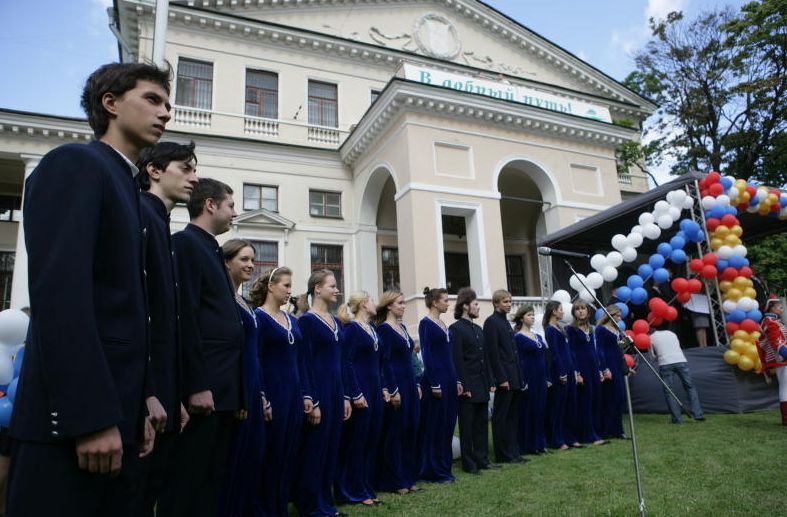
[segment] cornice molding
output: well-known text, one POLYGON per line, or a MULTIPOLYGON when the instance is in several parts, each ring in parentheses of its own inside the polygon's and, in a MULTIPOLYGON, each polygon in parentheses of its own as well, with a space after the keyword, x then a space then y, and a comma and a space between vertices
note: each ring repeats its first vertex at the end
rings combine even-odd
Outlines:
POLYGON ((0 110, 0 136, 41 137, 67 142, 72 141, 90 141, 94 139, 94 135, 86 120, 65 120, 61 118, 43 115, 9 112, 0 110))
POLYGON ((385 133, 399 114, 404 111, 430 113, 451 118, 477 122, 574 141, 614 148, 639 133, 632 129, 541 109, 529 106, 412 82, 394 79, 386 88, 376 102, 364 115, 356 127, 339 149, 342 160, 349 166, 353 166, 377 140, 379 136, 385 133))
MULTIPOLYGON (((326 52, 352 59, 360 59, 369 64, 386 65, 395 64, 403 58, 433 65, 437 63, 450 67, 463 66, 456 63, 360 41, 351 40, 268 22, 243 17, 242 9, 262 7, 267 9, 322 8, 345 4, 350 5, 379 5, 386 0, 189 0, 170 4, 169 22, 212 29, 231 34, 249 36, 269 42, 326 52)), ((633 92, 617 81, 560 47, 489 6, 474 0, 428 0, 431 4, 441 5, 464 17, 484 30, 529 54, 563 73, 573 76, 592 91, 605 99, 640 106, 640 110, 631 110, 646 116, 657 108, 655 104, 633 92)), ((153 16, 155 2, 151 0, 120 0, 129 15, 122 18, 127 24, 129 42, 138 46, 138 15, 153 16)), ((406 4, 424 3, 424 0, 387 0, 391 3, 406 4)), ((523 77, 511 76, 528 83, 535 82, 523 77)), ((498 73, 480 68, 470 67, 483 72, 498 73)))

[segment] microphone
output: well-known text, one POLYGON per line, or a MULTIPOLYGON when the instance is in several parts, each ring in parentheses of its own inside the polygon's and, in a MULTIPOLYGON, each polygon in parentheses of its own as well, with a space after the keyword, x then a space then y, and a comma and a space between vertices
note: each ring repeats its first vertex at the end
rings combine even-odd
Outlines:
POLYGON ((574 258, 580 258, 589 259, 591 255, 582 253, 554 249, 547 247, 542 247, 537 247, 538 254, 545 256, 552 256, 574 258))

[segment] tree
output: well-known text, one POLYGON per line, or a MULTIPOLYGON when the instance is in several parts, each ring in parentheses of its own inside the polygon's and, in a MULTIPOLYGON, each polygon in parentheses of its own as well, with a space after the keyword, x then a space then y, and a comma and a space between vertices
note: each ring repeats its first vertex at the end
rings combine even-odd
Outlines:
MULTIPOLYGON (((755 179, 774 186, 784 185, 787 181, 784 165, 787 148, 787 0, 762 0, 748 3, 736 14, 729 8, 705 13, 692 20, 686 20, 681 13, 670 13, 664 21, 651 21, 652 39, 634 56, 638 71, 631 73, 624 82, 628 87, 652 99, 660 106, 648 124, 646 135, 650 137, 650 144, 642 149, 644 160, 648 165, 658 165, 668 158, 674 160, 671 173, 678 174, 693 170, 715 170, 740 178, 755 179)), ((622 154, 629 156, 636 154, 629 149, 622 154)))
POLYGON ((785 257, 787 257, 787 234, 781 233, 762 238, 755 242, 747 244, 747 255, 756 274, 765 279, 771 292, 777 294, 787 292, 787 270, 784 266, 785 257))

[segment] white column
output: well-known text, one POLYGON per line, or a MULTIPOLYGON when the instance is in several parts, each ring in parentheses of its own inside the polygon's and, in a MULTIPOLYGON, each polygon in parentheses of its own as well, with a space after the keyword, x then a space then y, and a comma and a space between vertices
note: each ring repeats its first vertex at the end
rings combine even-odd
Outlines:
POLYGON ((376 229, 370 229, 362 228, 357 232, 355 240, 355 250, 356 254, 354 267, 357 273, 355 276, 357 282, 356 288, 368 292, 373 299, 377 300, 379 296, 379 288, 380 278, 378 268, 377 239, 377 234, 376 229))
MULTIPOLYGON (((12 286, 10 308, 19 309, 29 306, 28 275, 28 256, 26 251, 24 230, 21 216, 18 225, 17 240, 12 281, 12 286)), ((25 164, 25 173, 24 180, 26 181, 29 176, 38 165, 41 159, 40 155, 21 154, 21 158, 25 164)), ((23 181, 22 194, 24 196, 24 183, 23 181)))
POLYGON ((168 21, 168 14, 169 0, 156 0, 156 6, 154 31, 153 50, 153 61, 158 67, 165 68, 165 54, 166 40, 168 21))

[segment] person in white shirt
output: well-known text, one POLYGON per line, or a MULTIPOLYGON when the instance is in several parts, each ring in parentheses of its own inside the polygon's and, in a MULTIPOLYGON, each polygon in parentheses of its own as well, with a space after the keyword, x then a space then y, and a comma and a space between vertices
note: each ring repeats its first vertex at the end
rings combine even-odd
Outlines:
MULTIPOLYGON (((699 422, 705 420, 699 398, 691 376, 687 361, 680 347, 680 343, 676 334, 662 326, 651 333, 651 354, 658 358, 659 372, 665 383, 672 385, 673 377, 678 376, 689 398, 690 410, 692 417, 699 422)), ((681 409, 665 386, 663 390, 672 418, 672 423, 679 425, 682 421, 681 409)))

